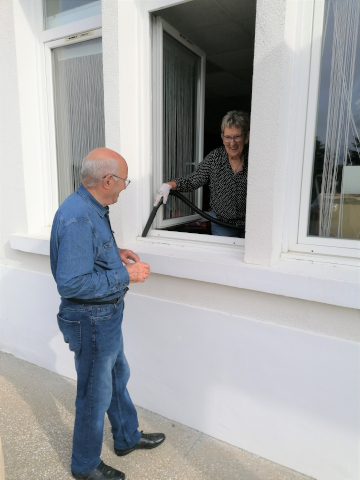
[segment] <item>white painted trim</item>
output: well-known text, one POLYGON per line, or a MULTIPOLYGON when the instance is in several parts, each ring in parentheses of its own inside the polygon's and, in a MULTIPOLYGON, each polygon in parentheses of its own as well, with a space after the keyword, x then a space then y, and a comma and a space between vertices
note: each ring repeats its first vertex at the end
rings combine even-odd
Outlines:
POLYGON ((51 29, 42 31, 41 40, 45 43, 51 41, 61 38, 84 32, 89 30, 93 30, 102 27, 102 15, 96 15, 91 17, 90 17, 51 29))
MULTIPOLYGON (((359 268, 352 265, 344 265, 329 257, 328 263, 324 257, 311 256, 311 259, 286 257, 271 267, 251 265, 244 263, 244 251, 238 246, 212 246, 207 242, 195 248, 192 241, 186 243, 182 240, 178 243, 174 240, 164 240, 163 244, 155 243, 150 239, 139 238, 137 242, 126 246, 140 255, 142 261, 149 263, 152 272, 165 275, 245 289, 351 308, 360 309, 360 283, 359 268)), ((49 232, 34 235, 18 234, 10 234, 10 246, 15 249, 49 256, 50 248, 50 236, 49 232)))
POLYGON ((56 211, 59 205, 58 196, 58 182, 57 165, 56 142, 55 117, 53 82, 53 77, 52 54, 51 50, 47 44, 43 44, 44 51, 46 92, 46 105, 47 109, 46 114, 48 141, 48 146, 49 154, 47 160, 47 169, 48 180, 51 186, 48 190, 48 195, 49 225, 51 225, 56 211))
MULTIPOLYGON (((153 243, 158 242, 160 238, 161 243, 165 240, 169 240, 173 239, 177 240, 180 244, 184 244, 190 242, 194 242, 194 246, 199 243, 204 244, 212 244, 220 246, 225 245, 235 245, 245 247, 245 240, 241 238, 229 237, 216 236, 210 235, 189 233, 183 232, 160 230, 153 229, 149 230, 147 238, 153 243)), ((144 237, 138 237, 142 239, 144 237)))
POLYGON ((45 43, 45 46, 51 50, 58 47, 70 45, 71 44, 85 42, 102 36, 102 28, 98 28, 92 30, 88 31, 92 33, 85 37, 73 38, 69 40, 64 39, 68 37, 65 37, 51 41, 45 43))

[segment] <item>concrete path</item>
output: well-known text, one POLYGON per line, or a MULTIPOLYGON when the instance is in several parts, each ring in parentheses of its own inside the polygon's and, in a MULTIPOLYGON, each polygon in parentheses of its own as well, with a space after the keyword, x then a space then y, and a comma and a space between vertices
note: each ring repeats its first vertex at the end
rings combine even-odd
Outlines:
MULTIPOLYGON (((3 446, 6 480, 63 480, 71 479, 69 464, 71 453, 72 431, 74 416, 75 382, 21 360, 11 355, 0 352, 0 433, 3 446)), ((113 452, 113 448, 109 422, 105 423, 102 458, 105 462, 125 472, 127 480, 305 480, 310 478, 250 453, 224 443, 195 430, 138 407, 140 428, 146 432, 164 432, 167 437, 166 442, 158 448, 149 452, 139 451, 120 459, 113 452)))

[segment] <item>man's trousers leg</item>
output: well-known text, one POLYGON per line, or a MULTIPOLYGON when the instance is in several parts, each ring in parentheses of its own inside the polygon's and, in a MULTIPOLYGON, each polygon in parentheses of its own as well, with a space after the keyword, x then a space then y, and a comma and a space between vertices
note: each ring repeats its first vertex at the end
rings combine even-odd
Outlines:
POLYGON ((129 369, 124 355, 122 333, 121 329, 123 309, 123 300, 114 305, 95 306, 86 306, 63 300, 60 309, 58 319, 59 326, 70 349, 75 352, 75 364, 77 372, 77 391, 72 460, 71 467, 74 472, 82 474, 95 469, 100 463, 100 457, 103 437, 104 415, 108 411, 116 445, 125 445, 125 449, 136 444, 140 438, 136 411, 128 393, 126 387, 129 376, 129 369))

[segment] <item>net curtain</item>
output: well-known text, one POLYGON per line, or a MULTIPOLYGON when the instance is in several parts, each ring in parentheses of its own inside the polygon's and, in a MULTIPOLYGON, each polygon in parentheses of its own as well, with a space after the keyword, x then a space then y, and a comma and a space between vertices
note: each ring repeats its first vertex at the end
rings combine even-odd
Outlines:
MULTIPOLYGON (((163 70, 163 143, 163 181, 167 183, 169 179, 188 175, 193 172, 196 167, 196 126, 197 85, 199 79, 200 57, 179 43, 168 34, 164 33, 163 70)), ((164 210, 165 219, 181 217, 192 213, 188 207, 170 196, 164 210)), ((190 201, 195 202, 195 192, 185 194, 190 201)))
MULTIPOLYGON (((93 149, 105 145, 104 104, 102 53, 91 53, 88 48, 85 55, 62 59, 58 52, 54 51, 55 95, 55 106, 56 128, 58 175, 59 203, 76 190, 80 184, 80 173, 82 160, 93 149)), ((97 43, 102 41, 98 38, 97 43)), ((86 46, 91 48, 91 44, 86 46)))

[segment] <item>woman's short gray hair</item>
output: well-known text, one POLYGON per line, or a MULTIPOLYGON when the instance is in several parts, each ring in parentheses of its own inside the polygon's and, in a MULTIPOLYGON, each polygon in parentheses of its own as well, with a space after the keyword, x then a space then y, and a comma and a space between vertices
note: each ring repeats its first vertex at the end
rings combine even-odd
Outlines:
POLYGON ((223 117, 221 125, 221 133, 223 134, 225 128, 237 127, 242 129, 242 132, 246 134, 250 131, 250 118, 248 113, 243 111, 238 111, 234 110, 230 111, 223 117))
POLYGON ((89 188, 94 187, 100 182, 102 178, 109 174, 114 174, 117 170, 118 166, 118 162, 114 159, 89 159, 85 158, 82 163, 81 172, 81 182, 84 186, 89 188))

